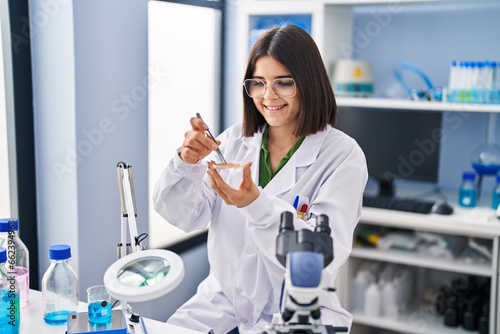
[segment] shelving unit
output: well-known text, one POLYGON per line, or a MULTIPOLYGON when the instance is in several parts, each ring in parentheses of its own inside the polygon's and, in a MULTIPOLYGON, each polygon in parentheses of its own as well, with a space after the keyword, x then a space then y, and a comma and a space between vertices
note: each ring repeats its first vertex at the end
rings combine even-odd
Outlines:
POLYGON ((477 112, 489 112, 500 113, 500 104, 476 104, 454 103, 422 101, 400 100, 377 98, 364 98, 342 97, 336 97, 336 102, 339 107, 356 107, 361 108, 384 109, 410 110, 429 111, 456 112, 468 112, 472 113, 477 112))
MULTIPOLYGON (((490 333, 493 334, 500 330, 500 315, 498 301, 498 292, 500 223, 487 223, 466 219, 464 212, 457 208, 452 216, 425 215, 368 208, 363 208, 360 224, 427 232, 458 236, 478 238, 490 244, 493 255, 491 263, 481 263, 471 264, 456 260, 441 259, 421 254, 412 254, 402 251, 382 251, 374 249, 354 248, 350 257, 337 276, 337 293, 343 306, 350 309, 351 286, 357 266, 363 261, 375 261, 400 264, 430 272, 437 272, 446 274, 469 275, 490 279, 490 333)), ((241 86, 240 75, 244 72, 249 50, 249 36, 256 17, 278 15, 311 15, 311 36, 315 39, 328 70, 337 59, 349 58, 348 49, 353 40, 356 9, 366 6, 376 6, 391 13, 396 7, 435 6, 440 8, 444 6, 483 5, 496 2, 489 0, 402 0, 397 2, 374 0, 265 0, 248 0, 239 2, 237 8, 237 30, 234 48, 236 63, 232 70, 235 74, 230 86, 238 87, 228 91, 229 95, 240 97, 240 92, 235 90, 241 86)), ((441 318, 434 318, 428 314, 423 314, 418 310, 411 309, 396 320, 379 317, 369 317, 359 313, 353 313, 353 328, 360 328, 350 334, 370 334, 385 330, 401 333, 451 334, 474 333, 460 328, 449 328, 444 326, 441 318)), ((448 103, 381 98, 354 98, 337 96, 336 100, 340 110, 344 108, 361 108, 443 112, 472 113, 500 113, 500 105, 448 103)), ((235 110, 240 110, 241 100, 227 103, 235 110)))
MULTIPOLYGON (((237 9, 237 36, 235 48, 236 56, 236 66, 235 73, 239 74, 244 72, 249 50, 249 39, 250 31, 255 28, 255 18, 277 15, 311 15, 311 34, 318 46, 325 62, 325 65, 329 71, 337 59, 349 58, 349 48, 352 47, 354 21, 353 14, 356 8, 367 6, 378 6, 386 13, 395 15, 407 6, 421 5, 426 6, 432 5, 447 6, 472 4, 476 5, 494 3, 490 0, 473 1, 469 0, 404 0, 396 2, 373 0, 362 0, 358 1, 340 0, 277 0, 271 1, 249 0, 239 2, 237 9)), ((469 104, 417 101, 380 98, 359 98, 337 97, 338 107, 383 108, 387 109, 410 110, 454 112, 500 112, 500 104, 469 104)), ((228 104, 234 105, 234 110, 239 110, 242 101, 239 99, 228 104)), ((235 76, 233 87, 239 87, 240 78, 235 76)), ((235 96, 241 95, 235 91, 235 96)))
MULTIPOLYGON (((450 276, 461 275, 481 277, 490 279, 490 334, 496 333, 498 308, 496 296, 498 292, 500 222, 482 222, 464 219, 464 209, 457 208, 456 213, 450 216, 442 216, 435 214, 426 215, 370 208, 363 208, 359 229, 367 226, 393 228, 402 230, 417 231, 440 234, 451 236, 470 237, 480 239, 490 245, 493 256, 491 262, 479 263, 466 263, 461 260, 455 260, 400 250, 381 250, 374 248, 354 248, 349 259, 342 272, 338 290, 343 292, 341 298, 341 303, 350 310, 352 290, 351 284, 360 264, 365 261, 375 261, 398 264, 408 267, 444 272, 450 276)), ((357 311, 353 312, 354 320, 352 324, 394 331, 398 333, 424 333, 429 334, 456 333, 472 333, 459 327, 455 328, 450 328, 443 325, 443 318, 420 310, 414 305, 410 309, 403 313, 395 320, 382 317, 373 317, 367 316, 357 311), (424 332, 421 326, 425 326, 424 332)), ((352 333, 365 333, 361 330, 352 333)))

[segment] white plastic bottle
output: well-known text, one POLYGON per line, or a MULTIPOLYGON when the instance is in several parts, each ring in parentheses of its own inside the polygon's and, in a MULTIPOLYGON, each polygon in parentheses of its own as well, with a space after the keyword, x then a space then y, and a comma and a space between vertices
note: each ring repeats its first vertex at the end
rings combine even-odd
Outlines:
POLYGON ((356 275, 353 281, 352 292, 353 290, 352 299, 352 305, 351 307, 353 311, 363 312, 364 308, 365 293, 370 283, 373 282, 373 279, 370 279, 371 273, 365 270, 359 270, 356 275))
POLYGON ((61 244, 49 246, 50 266, 42 277, 42 311, 45 322, 52 325, 58 325, 66 323, 68 314, 74 313, 77 311, 79 299, 79 293, 78 278, 75 272, 70 265, 71 249, 69 245, 61 244))
POLYGON ((384 285, 382 291, 382 315, 387 318, 392 319, 397 319, 399 313, 397 301, 397 293, 393 281, 387 281, 384 285))
POLYGON ((0 248, 0 333, 5 334, 19 334, 20 330, 20 316, 19 293, 19 287, 16 280, 11 277, 6 269, 7 257, 7 252, 5 248, 0 248))
POLYGON ((29 252, 26 246, 18 236, 19 222, 17 218, 2 218, 0 221, 0 246, 8 250, 9 256, 11 251, 14 252, 13 257, 8 257, 7 266, 8 264, 8 272, 15 275, 20 291, 20 306, 21 308, 27 305, 29 300, 29 289, 30 285, 29 274, 29 252))
POLYGON ((371 283, 365 293, 364 304, 364 314, 368 316, 377 317, 381 315, 381 294, 377 283, 371 283))

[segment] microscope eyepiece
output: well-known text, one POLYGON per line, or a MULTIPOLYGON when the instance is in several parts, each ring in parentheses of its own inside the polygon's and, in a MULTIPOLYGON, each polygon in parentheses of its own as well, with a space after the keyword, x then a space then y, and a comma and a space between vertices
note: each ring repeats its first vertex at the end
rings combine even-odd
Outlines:
POLYGON ((331 231, 329 224, 329 220, 328 216, 324 214, 321 214, 317 217, 316 222, 315 232, 324 232, 330 235, 331 231))

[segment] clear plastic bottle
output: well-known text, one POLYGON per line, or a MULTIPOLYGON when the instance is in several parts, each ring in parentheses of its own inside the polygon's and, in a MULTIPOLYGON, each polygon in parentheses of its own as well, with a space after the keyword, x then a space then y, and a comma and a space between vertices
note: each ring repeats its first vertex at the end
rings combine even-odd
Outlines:
POLYGON ((9 268, 12 266, 12 270, 8 270, 15 275, 20 289, 20 306, 21 308, 27 305, 29 300, 29 289, 30 285, 29 274, 29 252, 26 246, 18 236, 19 222, 17 218, 2 218, 0 221, 0 247, 7 249, 10 253, 11 249, 14 253, 14 258, 9 258, 8 262, 9 268))
POLYGON ((460 206, 465 207, 472 208, 476 206, 477 191, 475 182, 476 176, 473 172, 464 172, 462 176, 462 183, 459 190, 458 203, 460 206))
POLYGON ((364 314, 368 316, 377 317, 381 316, 381 294, 379 286, 375 283, 370 284, 365 293, 364 308, 364 314))
POLYGON ((43 316, 46 323, 53 325, 63 324, 67 322, 67 315, 77 311, 79 299, 79 289, 78 278, 75 272, 70 265, 71 249, 69 245, 61 244, 49 246, 49 252, 50 264, 42 279, 42 300, 43 316))
POLYGON ((399 311, 397 301, 397 292, 393 281, 386 281, 383 287, 381 292, 382 306, 382 312, 381 312, 383 316, 389 319, 394 319, 394 320, 398 318, 399 311))
POLYGON ((361 270, 357 272, 357 273, 353 281, 353 285, 352 292, 353 290, 352 299, 352 303, 351 307, 353 311, 357 311, 362 312, 364 311, 364 303, 365 293, 370 283, 374 283, 374 279, 371 273, 366 270, 361 270))
POLYGON ((7 259, 7 252, 5 248, 0 248, 0 333, 5 334, 19 334, 20 330, 20 311, 19 288, 16 280, 9 275, 6 267, 7 259))

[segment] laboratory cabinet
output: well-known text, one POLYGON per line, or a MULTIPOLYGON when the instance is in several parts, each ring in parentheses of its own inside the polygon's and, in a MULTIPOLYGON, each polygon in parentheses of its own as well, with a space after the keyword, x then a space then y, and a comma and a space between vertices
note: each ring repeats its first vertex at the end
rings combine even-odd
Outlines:
POLYGON ((455 333, 470 333, 479 332, 464 329, 461 325, 454 327, 446 326, 444 308, 451 297, 442 298, 440 306, 437 296, 445 289, 449 289, 455 297, 463 297, 464 304, 471 295, 481 296, 480 305, 478 300, 475 316, 479 319, 482 307, 487 307, 488 315, 489 334, 497 333, 498 325, 498 311, 497 298, 498 290, 500 221, 481 222, 465 218, 464 209, 458 208, 453 215, 445 216, 434 214, 427 215, 370 208, 363 208, 362 216, 355 233, 356 241, 349 259, 339 274, 337 289, 341 302, 353 315, 352 334, 392 333, 421 333, 432 334, 455 333), (357 273, 368 265, 378 265, 378 277, 375 281, 383 290, 382 274, 385 268, 392 266, 393 271, 404 270, 408 273, 403 282, 411 291, 406 301, 398 306, 398 310, 390 315, 384 312, 382 304, 378 317, 371 314, 363 307, 356 307, 356 294, 360 293, 355 282, 357 273), (359 241, 368 235, 385 236, 377 240, 379 245, 374 246, 359 241), (474 283, 475 287, 461 292, 455 288, 453 282, 459 282, 463 286, 474 283), (471 248, 468 242, 473 242, 475 247, 471 248), (444 243, 446 247, 438 247, 444 243))
MULTIPOLYGON (((368 0, 361 1, 337 0, 247 0, 237 2, 236 8, 237 14, 235 38, 231 43, 236 63, 231 69, 228 96, 241 96, 241 82, 251 45, 264 29, 278 22, 295 23, 307 30, 316 41, 330 75, 337 60, 349 58, 369 59, 374 72, 373 81, 376 88, 372 96, 366 98, 335 96, 341 113, 344 109, 371 109, 405 111, 475 113, 500 113, 500 104, 474 104, 431 101, 411 101, 407 95, 390 95, 394 80, 392 69, 398 58, 408 60, 425 70, 436 86, 447 86, 450 60, 499 60, 500 44, 495 43, 500 5, 498 1, 480 0, 412 0, 390 1, 368 0), (456 34, 457 24, 467 27, 467 34, 456 34)), ((481 222, 468 219, 460 207, 453 215, 417 214, 370 208, 363 208, 361 219, 356 230, 357 235, 364 229, 379 231, 396 230, 413 234, 439 236, 450 239, 472 242, 489 254, 489 259, 467 259, 437 256, 431 253, 418 252, 395 248, 385 249, 355 245, 348 260, 338 273, 336 290, 341 302, 353 315, 352 334, 378 334, 411 333, 441 334, 475 333, 460 326, 451 327, 444 325, 444 315, 437 312, 433 306, 422 304, 422 297, 431 291, 438 292, 455 281, 466 282, 474 281, 487 292, 489 334, 497 333, 500 329, 498 297, 500 222, 481 222), (397 316, 371 316, 353 306, 354 282, 358 271, 368 263, 376 264, 380 267, 395 266, 411 272, 412 297, 407 306, 398 310, 397 316)), ((229 100, 227 104, 233 110, 240 110, 241 102, 229 100)))
MULTIPOLYGON (((410 101, 405 94, 401 95, 389 93, 394 86, 393 68, 398 60, 409 61, 427 73, 433 80, 435 86, 447 86, 449 76, 449 66, 452 60, 493 60, 498 61, 499 47, 494 44, 496 27, 491 27, 497 20, 490 15, 500 12, 500 4, 486 0, 475 1, 469 0, 443 0, 439 1, 419 0, 386 1, 372 0, 357 1, 337 0, 274 0, 270 1, 256 0, 238 1, 235 46, 235 58, 237 62, 233 86, 238 87, 239 75, 244 72, 249 51, 257 36, 268 27, 288 22, 297 24, 307 30, 315 40, 321 52, 327 68, 331 76, 336 61, 349 58, 369 60, 373 69, 374 93, 370 98, 362 98, 337 96, 338 107, 351 107, 445 111, 460 112, 500 112, 500 104, 481 104, 447 103, 435 101, 410 101), (457 25, 467 27, 467 34, 456 33, 457 25), (364 21, 358 19, 359 13, 364 14, 364 21), (432 16, 434 8, 441 16, 432 16), (476 21, 469 22, 467 16, 476 21), (434 22, 442 19, 445 23, 434 22)), ((403 77, 410 77, 409 84, 414 84, 416 88, 421 88, 417 78, 412 78, 412 73, 404 73, 403 77)), ((235 110, 239 110, 242 101, 234 101, 235 110)), ((239 96, 239 92, 235 91, 235 96, 239 96)))

